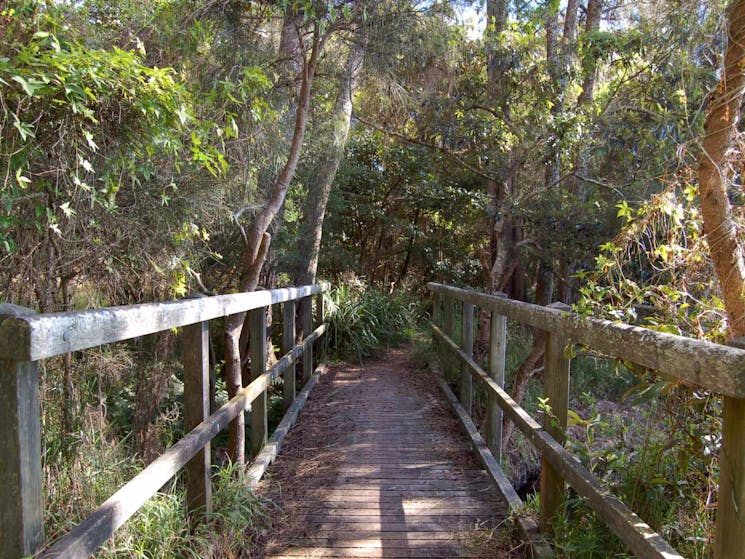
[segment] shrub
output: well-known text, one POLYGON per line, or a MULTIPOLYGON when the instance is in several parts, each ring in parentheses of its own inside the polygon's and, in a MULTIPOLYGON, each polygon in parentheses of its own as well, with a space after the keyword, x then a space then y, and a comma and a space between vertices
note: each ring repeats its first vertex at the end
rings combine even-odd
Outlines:
POLYGON ((373 355, 382 348, 408 340, 413 334, 416 322, 416 306, 406 293, 390 294, 369 286, 361 280, 357 279, 346 283, 341 283, 329 291, 325 297, 329 330, 327 338, 327 349, 341 357, 355 357, 360 360, 373 355))

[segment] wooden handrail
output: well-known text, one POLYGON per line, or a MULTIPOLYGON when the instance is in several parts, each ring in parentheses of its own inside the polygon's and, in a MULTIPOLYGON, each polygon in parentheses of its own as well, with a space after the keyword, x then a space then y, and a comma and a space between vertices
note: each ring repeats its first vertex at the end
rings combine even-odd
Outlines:
POLYGON ((310 347, 325 331, 325 325, 321 325, 309 336, 299 343, 267 372, 253 381, 222 407, 167 450, 122 487, 86 519, 39 556, 39 559, 49 559, 61 557, 72 559, 83 559, 91 555, 105 542, 152 497, 202 448, 239 414, 248 410, 251 403, 265 391, 272 382, 286 371, 295 358, 303 353, 304 348, 310 347))
MULTIPOLYGON (((715 559, 745 559, 745 546, 740 545, 745 533, 740 510, 745 501, 742 464, 745 460, 745 355, 743 339, 737 342, 738 347, 726 346, 579 315, 554 308, 540 306, 435 283, 428 283, 433 296, 432 330, 436 341, 448 350, 442 362, 448 370, 459 370, 451 363, 453 354, 467 369, 467 375, 476 377, 486 389, 487 393, 542 454, 541 507, 541 527, 550 528, 560 505, 565 481, 589 501, 590 505, 625 544, 640 558, 682 558, 675 550, 599 482, 557 439, 564 440, 568 405, 569 361, 563 354, 564 346, 571 343, 581 344, 612 358, 626 360, 646 367, 664 375, 724 395, 724 425, 722 431, 721 464, 715 552, 715 559), (477 306, 492 313, 492 319, 502 316, 546 332, 547 356, 544 375, 544 392, 551 396, 551 417, 545 418, 543 427, 514 402, 501 386, 475 363, 465 342, 461 348, 453 339, 453 301, 477 306), (445 318, 442 329, 437 323, 443 314, 445 318), (544 511, 544 501, 551 501, 544 511)), ((496 328, 492 328, 490 345, 504 343, 496 328)), ((486 425, 496 423, 496 417, 486 417, 486 425)), ((493 416, 496 412, 491 409, 487 412, 493 416)))
MULTIPOLYGON (((272 381, 289 370, 294 381, 296 360, 302 356, 305 370, 311 367, 313 345, 323 336, 327 327, 323 323, 313 330, 311 313, 304 322, 304 339, 294 346, 295 324, 288 324, 284 334, 293 342, 282 344, 286 354, 267 371, 259 362, 257 377, 220 409, 208 417, 208 320, 245 312, 253 312, 251 323, 264 330, 266 308, 275 303, 285 303, 287 316, 295 307, 295 301, 305 299, 309 310, 313 296, 319 296, 318 306, 322 305, 321 294, 329 287, 324 284, 222 296, 194 298, 176 302, 147 304, 87 311, 38 315, 13 305, 0 305, 0 377, 3 381, 0 397, 0 447, 6 460, 5 474, 0 481, 0 519, 3 533, 0 539, 0 558, 11 559, 36 554, 43 539, 41 489, 42 482, 39 407, 39 381, 37 360, 184 326, 188 341, 184 364, 185 387, 191 386, 184 400, 186 420, 193 429, 122 487, 85 520, 38 556, 48 559, 55 557, 81 559, 89 556, 107 540, 185 465, 187 470, 187 506, 189 514, 204 517, 210 506, 210 443, 213 437, 251 406, 253 419, 252 440, 266 438, 266 406, 261 404, 272 381)), ((315 382, 308 385, 289 408, 294 419, 315 382)), ((284 431, 273 437, 274 453, 281 443, 284 431)), ((264 351, 264 335, 257 347, 264 351)), ((324 317, 320 308, 317 316, 324 317)))
POLYGON ((499 313, 512 320, 549 332, 560 332, 574 343, 590 347, 610 357, 626 360, 651 369, 665 376, 699 386, 726 396, 745 398, 745 350, 629 325, 588 317, 493 295, 484 294, 430 282, 428 286, 432 292, 499 313))
POLYGON ((609 526, 634 552, 638 557, 654 559, 684 559, 664 539, 616 497, 608 492, 594 475, 577 461, 574 456, 548 434, 543 427, 522 408, 461 349, 436 326, 432 324, 434 333, 445 343, 476 376, 490 393, 495 396, 500 406, 520 430, 563 476, 570 485, 581 495, 587 498, 590 505, 609 526))
POLYGON ((323 284, 300 287, 258 291, 168 302, 143 304, 82 311, 11 317, 5 319, 0 325, 0 359, 10 359, 18 361, 35 361, 67 353, 134 338, 269 306, 318 294, 328 288, 323 284))

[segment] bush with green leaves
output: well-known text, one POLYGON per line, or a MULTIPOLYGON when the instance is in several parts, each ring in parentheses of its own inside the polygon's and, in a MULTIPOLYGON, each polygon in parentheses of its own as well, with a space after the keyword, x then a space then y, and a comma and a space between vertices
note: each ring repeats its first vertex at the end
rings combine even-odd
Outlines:
POLYGON ((361 359, 374 355, 384 347, 410 339, 416 327, 416 305, 405 293, 391 294, 369 286, 364 281, 356 280, 340 283, 325 295, 325 302, 329 327, 327 339, 327 348, 339 357, 361 359))

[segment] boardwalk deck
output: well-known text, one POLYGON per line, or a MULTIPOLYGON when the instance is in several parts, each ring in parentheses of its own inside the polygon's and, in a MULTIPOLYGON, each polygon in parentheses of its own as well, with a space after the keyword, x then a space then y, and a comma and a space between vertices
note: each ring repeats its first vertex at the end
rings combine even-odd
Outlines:
POLYGON ((473 462, 462 434, 431 377, 408 366, 402 352, 393 352, 383 361, 361 367, 345 365, 331 368, 316 388, 298 426, 288 436, 280 458, 270 469, 261 490, 278 502, 286 514, 283 521, 276 523, 262 555, 273 558, 326 557, 391 558, 418 557, 479 557, 490 531, 504 520, 505 508, 487 477, 473 462))

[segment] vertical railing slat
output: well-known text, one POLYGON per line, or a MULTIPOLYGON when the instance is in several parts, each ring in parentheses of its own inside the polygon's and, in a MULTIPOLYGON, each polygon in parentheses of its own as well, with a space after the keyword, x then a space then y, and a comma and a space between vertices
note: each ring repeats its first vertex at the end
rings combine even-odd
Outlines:
MULTIPOLYGON (((454 310, 453 299, 445 295, 443 299, 444 315, 444 332, 452 341, 454 338, 454 310)), ((455 362, 455 358, 450 351, 445 351, 442 360, 443 373, 446 375, 453 373, 453 365, 455 362)))
MULTIPOLYGON (((285 355, 294 348, 296 331, 295 320, 296 306, 294 301, 288 301, 283 304, 283 325, 282 348, 282 354, 285 355)), ((295 398, 296 392, 296 372, 295 361, 293 361, 284 374, 283 381, 283 397, 285 410, 288 410, 295 398)))
MULTIPOLYGON (((309 296, 302 300, 301 305, 302 319, 302 334, 304 338, 311 334, 313 330, 312 296, 309 296)), ((303 363, 303 385, 305 385, 311 378, 313 371, 313 349, 312 346, 305 350, 302 357, 303 363)))
MULTIPOLYGON (((184 427, 188 433, 210 415, 209 331, 207 321, 184 327, 183 333, 184 355, 184 427)), ((186 466, 187 478, 187 512, 191 518, 208 517, 211 511, 211 446, 208 442, 202 450, 191 459, 186 466)))
MULTIPOLYGON (((469 358, 473 358, 474 340, 473 323, 475 306, 464 301, 462 308, 461 347, 469 358)), ((461 365, 459 386, 460 390, 460 400, 470 418, 472 414, 473 388, 473 379, 470 368, 464 361, 461 365)))
MULTIPOLYGON (((0 394, 0 459, 2 463, 0 482, 0 524, 3 534, 0 540, 0 557, 14 559, 34 554, 43 540, 43 517, 41 451, 41 437, 39 371, 37 363, 0 360, 0 376, 2 383, 0 394)), ((0 322, 7 317, 35 314, 32 310, 12 305, 0 305, 0 322)))
MULTIPOLYGON (((545 339, 544 372, 544 397, 548 398, 548 404, 551 409, 551 414, 544 413, 544 427, 549 435, 561 444, 565 442, 568 419, 568 409, 570 366, 570 360, 564 356, 564 349, 569 341, 559 332, 546 332, 545 339)), ((542 457, 540 493, 540 526, 543 531, 548 532, 552 530, 554 521, 563 503, 565 492, 565 483, 560 473, 542 457)), ((570 310, 570 307, 561 303, 554 303, 548 307, 563 310, 570 310)))
MULTIPOLYGON (((745 559, 745 399, 725 397, 722 422, 722 439, 719 463, 720 464, 718 506, 716 518, 714 553, 714 559, 745 559)), ((745 350, 745 338, 737 338, 729 341, 728 345, 745 350)))
MULTIPOLYGON (((251 362, 251 381, 266 373, 266 307, 262 307, 249 311, 250 343, 249 351, 251 362)), ((265 390, 251 403, 251 437, 250 448, 252 457, 257 456, 265 444, 268 436, 267 419, 267 391, 265 390)))
MULTIPOLYGON (((505 316, 492 311, 490 315, 489 354, 489 376, 498 383, 500 387, 504 388, 505 379, 507 334, 507 320, 505 316)), ((486 422, 486 444, 499 463, 501 463, 503 413, 497 402, 496 396, 490 391, 487 399, 486 422)), ((497 294, 504 297, 504 294, 497 294)))

